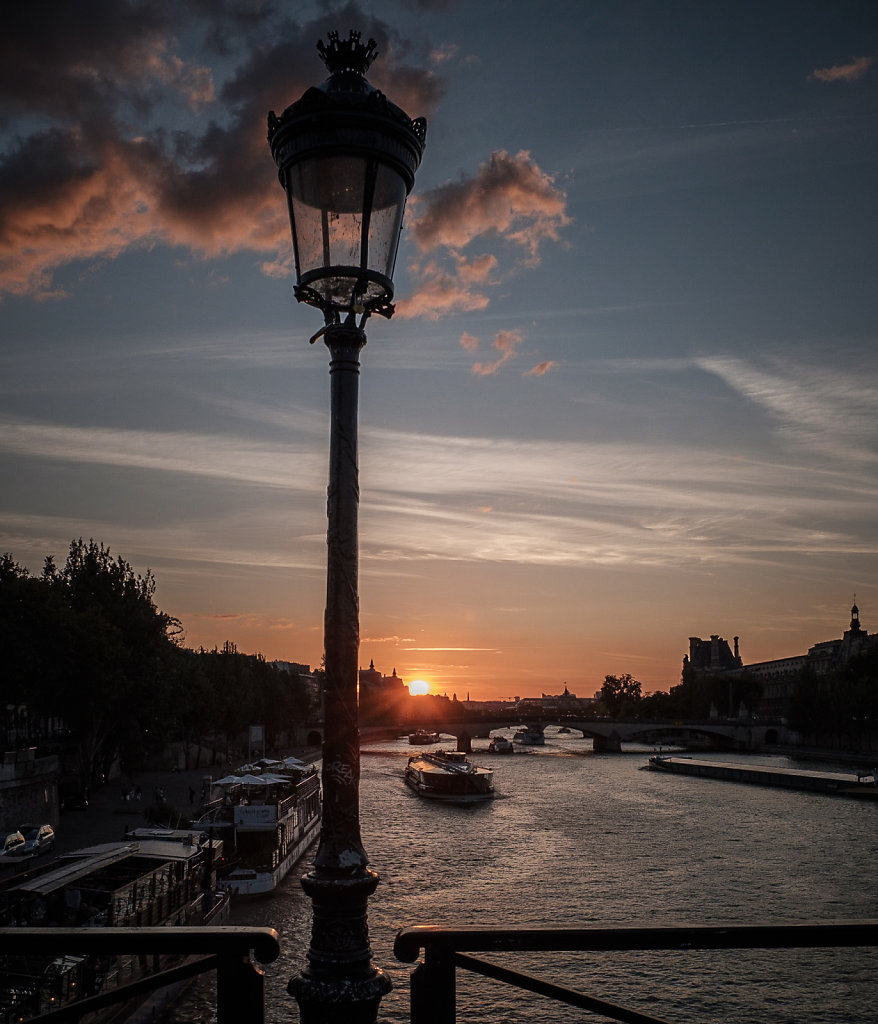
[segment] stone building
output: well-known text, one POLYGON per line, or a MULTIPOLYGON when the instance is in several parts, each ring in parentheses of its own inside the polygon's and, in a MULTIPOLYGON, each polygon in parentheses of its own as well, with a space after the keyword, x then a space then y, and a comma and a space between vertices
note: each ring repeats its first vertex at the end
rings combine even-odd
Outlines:
POLYGON ((855 602, 852 607, 849 627, 840 638, 816 643, 805 653, 782 658, 744 664, 739 651, 739 637, 734 637, 734 653, 726 640, 714 635, 708 641, 689 637, 690 653, 684 657, 684 670, 689 666, 700 674, 715 674, 732 677, 745 674, 759 682, 762 687, 762 695, 757 711, 760 717, 775 718, 786 716, 793 685, 801 672, 806 669, 817 675, 825 675, 843 667, 853 656, 878 646, 878 634, 870 634, 861 627, 858 608, 855 602))

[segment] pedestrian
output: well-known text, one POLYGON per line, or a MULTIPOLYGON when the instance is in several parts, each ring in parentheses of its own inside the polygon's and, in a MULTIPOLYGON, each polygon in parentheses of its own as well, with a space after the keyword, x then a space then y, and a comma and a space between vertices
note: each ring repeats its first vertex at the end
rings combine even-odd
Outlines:
POLYGON ((194 788, 190 784, 189 789, 189 803, 191 804, 194 802, 195 792, 194 788))

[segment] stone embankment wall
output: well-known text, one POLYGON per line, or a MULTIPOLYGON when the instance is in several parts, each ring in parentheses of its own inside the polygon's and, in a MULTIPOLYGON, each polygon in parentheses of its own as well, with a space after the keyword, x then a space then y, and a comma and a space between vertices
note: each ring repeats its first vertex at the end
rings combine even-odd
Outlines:
POLYGON ((59 793, 59 760, 54 756, 35 758, 35 747, 22 750, 4 753, 0 765, 0 834, 3 838, 22 824, 28 822, 37 824, 50 823, 57 826, 60 814, 59 793))

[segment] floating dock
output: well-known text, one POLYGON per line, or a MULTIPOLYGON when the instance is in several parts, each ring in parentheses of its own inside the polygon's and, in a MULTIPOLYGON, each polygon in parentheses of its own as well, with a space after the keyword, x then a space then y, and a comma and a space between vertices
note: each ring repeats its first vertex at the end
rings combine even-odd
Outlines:
POLYGON ((743 765, 739 763, 721 762, 666 755, 655 755, 650 757, 647 767, 653 770, 702 778, 807 791, 863 799, 878 799, 878 784, 874 772, 864 775, 792 769, 762 765, 743 765))

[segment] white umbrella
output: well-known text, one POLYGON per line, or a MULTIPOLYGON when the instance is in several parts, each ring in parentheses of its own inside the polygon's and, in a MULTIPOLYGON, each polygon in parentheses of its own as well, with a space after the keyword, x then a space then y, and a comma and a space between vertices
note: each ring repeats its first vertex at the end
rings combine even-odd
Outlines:
POLYGON ((268 773, 266 773, 261 776, 261 780, 267 784, 286 783, 291 782, 289 777, 268 773))
POLYGON ((268 785, 264 778, 250 774, 246 774, 243 776, 236 780, 242 784, 250 786, 253 785, 268 785))
POLYGON ((212 784, 221 786, 226 785, 233 785, 241 782, 242 780, 239 776, 231 775, 219 780, 215 780, 212 784))
POLYGON ((297 758, 292 756, 284 758, 282 763, 288 767, 295 768, 304 767, 306 763, 297 758))

